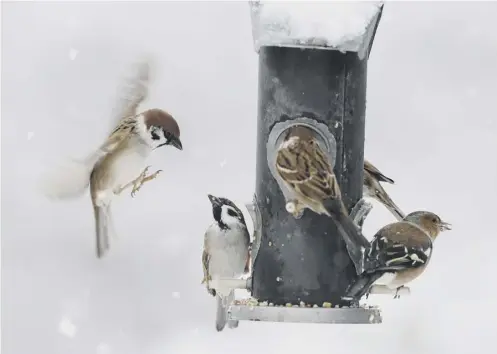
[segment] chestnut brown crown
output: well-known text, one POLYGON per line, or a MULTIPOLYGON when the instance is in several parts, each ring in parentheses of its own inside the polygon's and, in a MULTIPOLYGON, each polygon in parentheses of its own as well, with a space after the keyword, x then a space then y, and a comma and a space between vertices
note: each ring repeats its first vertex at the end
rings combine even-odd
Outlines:
POLYGON ((180 138, 180 129, 176 120, 167 112, 161 109, 156 108, 154 109, 150 109, 142 113, 144 117, 144 121, 147 129, 151 132, 151 139, 157 141, 157 147, 165 145, 172 145, 182 151, 182 144, 180 138), (159 131, 162 131, 160 135, 159 131))

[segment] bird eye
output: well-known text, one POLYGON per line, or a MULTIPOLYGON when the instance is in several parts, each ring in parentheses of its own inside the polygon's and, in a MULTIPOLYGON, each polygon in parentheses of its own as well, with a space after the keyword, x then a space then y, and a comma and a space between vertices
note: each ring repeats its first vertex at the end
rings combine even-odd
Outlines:
POLYGON ((233 217, 237 217, 238 215, 235 210, 234 210, 230 208, 229 208, 227 212, 229 213, 227 214, 233 217))
POLYGON ((160 140, 160 136, 159 135, 154 132, 156 131, 151 131, 151 134, 152 140, 160 140))

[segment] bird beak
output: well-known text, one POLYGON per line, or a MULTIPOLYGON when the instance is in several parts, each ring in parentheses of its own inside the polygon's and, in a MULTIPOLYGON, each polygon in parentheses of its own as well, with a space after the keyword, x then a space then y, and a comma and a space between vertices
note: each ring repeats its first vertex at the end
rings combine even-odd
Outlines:
POLYGON ((218 206, 222 204, 220 200, 216 197, 210 194, 208 194, 208 197, 210 201, 213 206, 218 206))
POLYGON ((175 147, 179 150, 182 150, 182 144, 179 138, 172 138, 170 144, 175 147))
POLYGON ((452 225, 449 223, 442 221, 439 226, 439 227, 441 231, 452 230, 452 225))

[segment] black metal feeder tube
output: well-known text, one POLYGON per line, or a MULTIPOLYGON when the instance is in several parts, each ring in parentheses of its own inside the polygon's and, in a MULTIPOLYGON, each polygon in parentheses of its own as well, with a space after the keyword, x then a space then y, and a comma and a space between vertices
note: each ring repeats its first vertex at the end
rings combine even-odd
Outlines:
POLYGON ((277 46, 261 46, 259 50, 259 96, 257 137, 256 188, 255 197, 260 215, 260 245, 253 265, 252 282, 252 295, 260 301, 267 301, 274 304, 301 303, 322 305, 325 301, 336 305, 347 305, 351 303, 343 299, 349 286, 357 280, 357 273, 344 242, 331 218, 317 214, 307 209, 301 218, 297 219, 286 210, 287 200, 271 169, 271 157, 277 147, 281 131, 293 124, 306 124, 314 128, 322 143, 327 146, 342 193, 344 203, 350 212, 362 195, 365 127, 367 64, 368 56, 381 10, 367 43, 367 54, 362 56, 355 52, 341 52, 328 48, 324 49, 277 46))

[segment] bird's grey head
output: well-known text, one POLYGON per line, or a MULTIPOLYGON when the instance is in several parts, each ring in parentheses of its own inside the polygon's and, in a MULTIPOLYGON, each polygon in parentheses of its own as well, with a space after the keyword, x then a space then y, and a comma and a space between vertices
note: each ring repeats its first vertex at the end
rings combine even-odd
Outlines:
POLYGON ((237 226, 246 226, 243 214, 242 212, 233 202, 226 198, 218 197, 208 194, 208 197, 212 205, 213 216, 215 220, 222 229, 226 229, 237 226))
POLYGON ((416 211, 407 215, 404 220, 411 222, 417 225, 429 233, 432 238, 436 238, 439 234, 441 232, 452 229, 452 225, 444 221, 437 215, 431 212, 425 211, 416 211))
POLYGON ((182 144, 180 138, 180 131, 179 126, 175 119, 168 113, 160 109, 151 109, 141 113, 140 117, 143 121, 142 130, 140 134, 142 137, 153 150, 162 146, 172 146, 182 151, 182 144))

